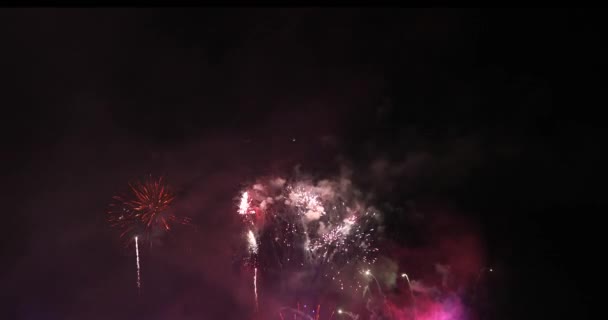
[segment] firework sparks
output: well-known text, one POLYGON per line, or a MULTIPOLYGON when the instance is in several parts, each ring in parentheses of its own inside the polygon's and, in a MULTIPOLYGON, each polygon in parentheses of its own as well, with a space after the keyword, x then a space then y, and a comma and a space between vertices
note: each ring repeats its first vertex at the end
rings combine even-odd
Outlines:
POLYGON ((238 214, 244 215, 248 213, 249 205, 248 192, 243 192, 240 203, 238 212, 240 213, 238 214))
POLYGON ((256 312, 258 309, 258 299, 257 282, 257 268, 254 268, 254 280, 253 278, 254 292, 255 300, 256 312))
MULTIPOLYGON (((287 180, 278 178, 259 181, 242 191, 237 212, 242 218, 248 254, 244 261, 254 268, 254 286, 257 309, 258 302, 257 273, 266 270, 274 270, 272 276, 277 278, 279 287, 288 292, 282 292, 289 295, 298 290, 294 286, 305 286, 307 291, 325 292, 350 290, 355 291, 362 289, 360 278, 353 276, 362 268, 369 268, 375 261, 378 250, 376 246, 380 225, 379 215, 374 208, 364 206, 358 194, 329 181, 321 181, 316 184, 309 180, 287 180), (296 283, 293 279, 294 271, 300 278, 296 283)), ((313 315, 312 319, 320 319, 320 307, 306 311, 313 315)))
POLYGON ((415 298, 412 287, 409 277, 406 273, 402 273, 401 276, 403 278, 407 281, 411 299, 412 299, 413 312, 414 316, 414 320, 418 319, 417 318, 416 303, 415 298))
POLYGON ((140 293, 141 286, 140 267, 139 253, 138 242, 138 238, 139 237, 135 236, 135 241, 136 257, 137 275, 137 281, 138 293, 140 293))
POLYGON ((253 232, 254 231, 249 230, 248 235, 248 241, 249 249, 252 254, 257 254, 258 250, 258 246, 257 241, 253 232))
MULTIPOLYGON (((325 318, 357 319, 361 318, 420 319, 461 319, 460 315, 464 314, 462 304, 454 292, 446 295, 431 287, 424 292, 417 290, 417 281, 410 279, 407 273, 390 274, 390 279, 396 276, 407 282, 410 299, 397 299, 412 302, 403 305, 393 301, 394 290, 383 292, 395 284, 392 280, 380 283, 380 274, 385 275, 382 264, 376 265, 379 250, 377 246, 383 229, 381 215, 375 208, 366 205, 361 192, 352 188, 350 181, 338 180, 324 180, 316 182, 309 178, 298 178, 292 179, 271 178, 258 180, 240 192, 238 212, 243 223, 243 247, 245 255, 240 255, 248 270, 253 270, 253 291, 256 311, 263 309, 264 304, 265 290, 271 290, 283 301, 291 303, 298 301, 297 308, 282 307, 277 314, 280 319, 302 319, 317 320, 325 318), (349 305, 341 306, 356 312, 349 312, 342 308, 330 307, 323 311, 318 303, 322 301, 331 305, 339 301, 349 301, 349 305), (258 284, 258 274, 268 280, 258 284), (366 311, 361 309, 364 302, 366 311), (300 301, 305 301, 301 309, 300 301)), ((479 273, 492 272, 489 267, 479 273)))
POLYGON ((257 255, 258 251, 258 246, 257 241, 255 235, 252 230, 249 230, 248 234, 247 232, 248 245, 251 257, 252 263, 254 265, 254 269, 253 284, 255 304, 256 312, 258 309, 258 300, 257 277, 257 267, 255 263, 255 256, 257 255))
POLYGON ((147 180, 129 184, 130 195, 114 196, 108 212, 108 221, 112 227, 122 230, 120 236, 124 237, 134 233, 143 233, 145 239, 149 238, 150 232, 156 230, 170 231, 173 223, 189 224, 189 219, 185 218, 180 218, 170 212, 170 206, 176 197, 170 190, 162 178, 154 179, 150 177, 147 180))
POLYGON ((375 276, 373 275, 369 269, 368 269, 363 272, 364 275, 373 279, 377 287, 378 291, 381 295, 386 303, 386 297, 379 282, 375 276))
POLYGON ((343 315, 345 315, 352 319, 356 320, 360 317, 358 315, 344 310, 342 309, 338 309, 338 314, 343 315))

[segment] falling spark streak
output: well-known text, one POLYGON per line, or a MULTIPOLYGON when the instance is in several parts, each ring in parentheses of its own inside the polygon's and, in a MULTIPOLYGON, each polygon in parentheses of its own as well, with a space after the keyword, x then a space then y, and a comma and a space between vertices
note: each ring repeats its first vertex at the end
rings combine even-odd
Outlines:
POLYGON ((137 279, 138 295, 140 292, 141 285, 140 270, 139 254, 138 243, 138 238, 139 237, 135 236, 135 242, 136 256, 137 274, 137 279))
POLYGON ((258 301, 257 284, 257 268, 254 268, 254 290, 255 298, 256 312, 258 309, 258 301))
POLYGON ((415 298, 411 284, 409 277, 406 273, 402 273, 401 276, 401 277, 406 279, 410 293, 411 298, 412 300, 413 308, 414 320, 418 319, 417 318, 417 310, 415 298))
POLYGON ((378 282, 377 278, 373 275, 369 269, 364 272, 364 274, 367 276, 371 277, 374 281, 375 282, 379 292, 382 296, 386 303, 386 297, 383 292, 379 282, 378 282))
POLYGON ((357 320, 360 317, 356 314, 354 314, 350 312, 342 310, 343 309, 338 309, 338 314, 343 314, 348 316, 349 318, 357 320))
POLYGON ((248 235, 248 242, 250 251, 254 254, 256 254, 258 251, 258 247, 256 239, 254 234, 253 231, 249 230, 248 235))
MULTIPOLYGON (((364 272, 364 274, 367 276, 371 277, 374 281, 375 282, 379 292, 383 299, 383 304, 384 302, 385 306, 388 306, 388 303, 386 295, 385 295, 379 282, 376 277, 372 274, 370 270, 369 269, 364 272)), ((357 319, 358 317, 357 318, 353 318, 353 319, 357 319)), ((390 309, 388 309, 389 311, 390 313, 390 309)), ((392 315, 391 313, 391 317, 392 319, 392 315)))

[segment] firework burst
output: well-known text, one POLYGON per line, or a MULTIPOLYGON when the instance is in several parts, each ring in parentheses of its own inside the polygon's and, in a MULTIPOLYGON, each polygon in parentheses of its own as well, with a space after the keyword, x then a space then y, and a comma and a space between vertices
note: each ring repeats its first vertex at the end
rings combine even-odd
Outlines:
MULTIPOLYGON (((237 204, 237 212, 242 218, 248 254, 245 263, 253 268, 257 277, 261 275, 271 279, 272 285, 279 285, 283 294, 287 296, 295 292, 307 299, 320 300, 322 295, 334 292, 353 293, 364 288, 365 278, 359 276, 359 270, 370 267, 375 261, 378 250, 376 246, 381 227, 380 215, 374 208, 365 206, 358 195, 347 183, 325 180, 317 182, 299 179, 287 180, 278 178, 261 180, 242 191, 237 204)), ((255 297, 257 306, 257 290, 261 289, 258 284, 255 297)))
MULTIPOLYGON (((432 283, 434 277, 441 276, 442 287, 424 284, 420 280, 410 279, 410 275, 397 267, 398 263, 384 253, 380 261, 379 248, 383 227, 381 214, 374 207, 367 205, 367 199, 344 178, 319 181, 299 176, 291 179, 273 178, 260 179, 243 189, 235 201, 235 213, 242 221, 242 261, 253 277, 253 296, 256 311, 268 318, 317 320, 324 319, 377 319, 424 320, 428 319, 459 320, 468 319, 469 313, 461 295, 466 294, 469 283, 460 283, 458 288, 447 286, 450 267, 435 268, 435 274, 429 274, 432 283), (264 312, 271 312, 269 318, 264 312), (277 304, 283 306, 277 310, 277 304)), ((492 272, 492 268, 482 268, 472 286, 477 287, 481 274, 492 272)), ((473 302, 477 290, 473 288, 473 302)))
POLYGON ((130 238, 135 235, 143 235, 145 239, 149 239, 152 231, 161 230, 166 232, 171 230, 172 225, 176 223, 185 224, 189 224, 189 219, 185 218, 181 218, 170 212, 170 207, 175 198, 175 196, 162 177, 155 179, 149 176, 148 179, 129 184, 129 193, 126 195, 120 195, 114 196, 107 212, 107 219, 110 225, 121 231, 120 236, 124 238, 130 238))

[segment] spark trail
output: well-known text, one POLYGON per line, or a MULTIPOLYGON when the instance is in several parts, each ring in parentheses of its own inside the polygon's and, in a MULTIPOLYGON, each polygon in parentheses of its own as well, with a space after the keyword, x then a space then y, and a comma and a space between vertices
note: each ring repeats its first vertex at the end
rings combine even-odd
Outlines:
POLYGON ((258 300, 257 283, 257 268, 254 268, 254 290, 255 300, 256 312, 258 309, 258 300))
POLYGON ((141 286, 140 267, 139 253, 138 244, 138 238, 139 237, 135 236, 135 241, 136 257, 137 275, 137 280, 138 294, 140 294, 141 286))
POLYGON ((258 248, 257 241, 253 232, 253 231, 250 230, 248 233, 248 241, 249 249, 252 254, 256 254, 258 252, 258 248))
POLYGON ((360 317, 356 314, 340 309, 338 309, 338 314, 342 315, 346 315, 347 316, 351 319, 358 320, 359 318, 360 317))
POLYGON ((412 285, 408 276, 407 273, 402 273, 401 276, 402 278, 406 279, 407 283, 408 283, 408 287, 411 299, 412 299, 412 303, 413 313, 414 317, 413 320, 417 320, 417 313, 416 308, 417 310, 416 304, 415 297, 413 292, 412 285))

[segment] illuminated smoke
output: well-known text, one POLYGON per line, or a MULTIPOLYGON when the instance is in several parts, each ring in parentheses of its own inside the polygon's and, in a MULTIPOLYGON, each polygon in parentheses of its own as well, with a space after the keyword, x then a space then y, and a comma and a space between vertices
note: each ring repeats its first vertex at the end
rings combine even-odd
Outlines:
POLYGON ((333 319, 361 319, 464 320, 468 314, 468 310, 460 296, 461 292, 451 292, 452 271, 449 265, 437 264, 428 269, 436 273, 437 285, 432 285, 434 280, 422 283, 420 274, 412 274, 414 278, 399 269, 399 263, 395 262, 382 268, 384 257, 378 260, 378 244, 383 240, 382 235, 384 228, 382 214, 368 202, 375 195, 362 193, 353 186, 348 178, 318 180, 298 174, 288 179, 272 177, 257 179, 238 193, 237 197, 240 201, 238 213, 243 224, 240 232, 245 236, 245 243, 240 247, 244 255, 238 254, 249 271, 246 282, 251 283, 250 272, 253 268, 253 286, 256 310, 263 310, 266 305, 276 317, 276 303, 291 305, 298 300, 298 308, 282 307, 277 314, 282 319, 333 319), (320 316, 320 309, 299 309, 300 300, 315 306, 321 301, 329 308, 320 316), (264 282, 257 283, 258 270, 264 282), (340 303, 340 309, 335 306, 337 301, 349 301, 340 303))

